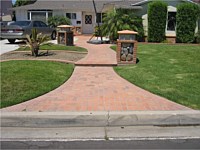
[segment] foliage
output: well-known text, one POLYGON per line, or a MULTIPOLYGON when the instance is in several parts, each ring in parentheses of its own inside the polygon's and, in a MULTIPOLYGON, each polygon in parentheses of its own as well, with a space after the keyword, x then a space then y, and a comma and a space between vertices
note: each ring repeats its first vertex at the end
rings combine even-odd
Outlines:
POLYGON ((150 3, 149 2, 148 9, 148 41, 151 42, 161 42, 165 40, 166 21, 167 17, 167 4, 165 2, 159 1, 154 1, 150 3))
POLYGON ((18 7, 21 6, 35 3, 37 0, 16 0, 15 5, 14 3, 14 7, 18 7))
POLYGON ((138 32, 139 32, 139 36, 143 36, 144 35, 144 31, 142 25, 142 18, 135 16, 134 12, 130 10, 123 9, 119 9, 115 10, 115 9, 105 14, 105 15, 103 19, 104 24, 100 27, 102 27, 102 32, 104 36, 109 36, 111 40, 115 40, 119 37, 118 36, 117 32, 121 30, 134 30, 138 32))
POLYGON ((48 20, 48 25, 51 27, 55 28, 60 25, 70 25, 71 23, 70 19, 66 17, 62 16, 51 16, 53 17, 49 17, 48 20))
POLYGON ((183 44, 185 45, 154 44, 138 44, 137 56, 140 62, 137 65, 123 66, 116 67, 115 70, 118 74, 130 82, 134 84, 151 92, 167 98, 173 101, 187 106, 196 109, 200 109, 200 65, 200 56, 199 54, 200 50, 200 46, 189 45, 183 44))
POLYGON ((184 43, 190 43, 194 41, 194 37, 196 25, 197 20, 200 15, 200 7, 198 5, 189 3, 182 3, 178 5, 177 10, 177 26, 176 30, 177 38, 177 42, 184 43))
POLYGON ((50 43, 45 43, 50 40, 49 36, 45 35, 42 35, 40 32, 38 35, 37 30, 38 29, 33 28, 32 31, 31 37, 30 35, 26 35, 27 39, 25 42, 26 42, 26 43, 25 47, 29 47, 32 53, 32 56, 36 56, 36 57, 38 56, 38 52, 40 48, 41 45, 44 44, 42 45, 46 44, 50 45, 50 43))
POLYGON ((43 61, 35 61, 27 60, 25 61, 15 61, 1 62, 1 93, 0 91, 1 97, 1 108, 9 106, 23 102, 34 98, 49 92, 60 86, 62 84, 70 77, 72 73, 74 68, 72 64, 67 64, 55 62, 43 61))

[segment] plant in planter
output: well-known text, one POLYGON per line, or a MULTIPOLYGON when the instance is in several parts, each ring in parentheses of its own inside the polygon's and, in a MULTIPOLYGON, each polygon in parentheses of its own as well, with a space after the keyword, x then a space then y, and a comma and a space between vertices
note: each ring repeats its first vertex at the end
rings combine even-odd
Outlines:
POLYGON ((38 55, 39 50, 41 45, 51 45, 51 43, 45 43, 50 40, 50 37, 46 35, 41 34, 43 33, 39 33, 38 34, 37 29, 33 28, 32 31, 31 37, 30 35, 26 35, 27 38, 25 47, 30 47, 30 48, 32 55, 33 56, 37 57, 38 55))

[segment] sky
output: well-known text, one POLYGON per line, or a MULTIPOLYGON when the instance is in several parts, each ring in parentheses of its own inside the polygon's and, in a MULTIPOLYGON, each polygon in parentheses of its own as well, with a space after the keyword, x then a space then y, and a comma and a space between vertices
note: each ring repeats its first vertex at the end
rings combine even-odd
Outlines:
POLYGON ((13 5, 14 4, 16 0, 12 0, 13 5))

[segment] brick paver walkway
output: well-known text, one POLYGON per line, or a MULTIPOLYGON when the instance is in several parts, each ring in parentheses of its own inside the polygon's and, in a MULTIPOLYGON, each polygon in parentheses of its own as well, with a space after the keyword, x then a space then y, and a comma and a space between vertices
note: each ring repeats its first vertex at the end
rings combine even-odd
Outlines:
MULTIPOLYGON (((188 110, 189 108, 183 106, 170 101, 166 99, 159 96, 155 95, 136 86, 123 79, 117 75, 114 71, 112 67, 101 67, 77 66, 71 78, 65 83, 58 88, 53 91, 49 93, 34 99, 8 108, 2 109, 2 111, 113 111, 142 110, 140 111, 149 110, 188 110)), ((108 64, 112 64, 116 63, 115 51, 108 49, 109 45, 93 45, 84 43, 89 37, 85 36, 83 37, 79 37, 78 43, 77 45, 86 47, 89 51, 89 55, 78 63, 89 64, 89 63, 96 64, 100 64, 104 62, 108 64)))
POLYGON ((100 44, 94 45, 96 44, 90 44, 86 42, 92 36, 80 36, 79 39, 76 44, 78 46, 84 47, 84 48, 88 49, 88 55, 83 59, 77 62, 76 65, 106 65, 117 65, 116 57, 116 53, 112 50, 110 48, 111 45, 109 44, 104 44, 98 45, 100 44))

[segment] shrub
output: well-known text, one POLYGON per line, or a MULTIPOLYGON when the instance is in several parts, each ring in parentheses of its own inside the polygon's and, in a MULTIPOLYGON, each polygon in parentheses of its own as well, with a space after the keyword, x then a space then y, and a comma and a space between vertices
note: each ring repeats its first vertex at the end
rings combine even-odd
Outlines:
POLYGON ((102 35, 106 36, 106 35, 110 37, 111 41, 115 41, 118 37, 118 36, 117 32, 121 30, 134 30, 138 32, 140 37, 144 36, 144 32, 142 24, 142 18, 136 16, 132 10, 122 9, 116 9, 118 10, 113 10, 109 12, 104 16, 103 21, 104 22, 102 26, 101 27, 102 31, 102 35))
POLYGON ((190 43, 194 41, 194 39, 196 24, 197 20, 200 14, 199 12, 200 12, 198 5, 189 3, 181 3, 183 4, 179 4, 177 8, 177 26, 176 30, 177 42, 184 43, 190 43))
POLYGON ((70 25, 71 23, 70 19, 66 17, 62 16, 52 16, 54 17, 49 17, 48 20, 48 24, 49 26, 54 28, 60 25, 70 25))
POLYGON ((148 41, 151 42, 160 42, 165 40, 166 21, 167 17, 167 4, 165 2, 159 1, 153 1, 155 2, 151 2, 148 6, 148 41))

